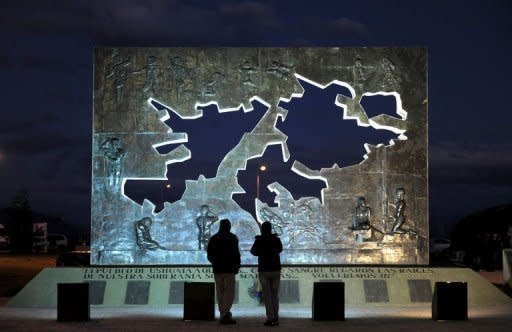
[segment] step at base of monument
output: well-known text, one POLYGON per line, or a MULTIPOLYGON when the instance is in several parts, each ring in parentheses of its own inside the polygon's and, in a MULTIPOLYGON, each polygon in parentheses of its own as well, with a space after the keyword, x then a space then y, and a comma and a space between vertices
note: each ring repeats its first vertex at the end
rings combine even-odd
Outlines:
MULTIPOLYGON (((472 269, 456 268, 404 267, 324 266, 320 267, 304 266, 283 267, 280 291, 280 305, 285 306, 311 308, 314 282, 331 281, 340 281, 345 283, 345 305, 387 306, 398 305, 430 305, 436 281, 463 281, 468 283, 468 305, 473 306, 486 306, 512 304, 512 300, 472 269)), ((98 267, 76 268, 47 268, 42 271, 8 302, 7 307, 22 307, 55 308, 57 304, 57 284, 88 282, 90 291, 90 304, 95 307, 168 306, 183 304, 183 288, 185 282, 213 282, 213 276, 210 267, 168 267, 98 267)), ((260 306, 260 300, 257 290, 257 267, 243 267, 237 277, 235 305, 250 306, 260 306)))

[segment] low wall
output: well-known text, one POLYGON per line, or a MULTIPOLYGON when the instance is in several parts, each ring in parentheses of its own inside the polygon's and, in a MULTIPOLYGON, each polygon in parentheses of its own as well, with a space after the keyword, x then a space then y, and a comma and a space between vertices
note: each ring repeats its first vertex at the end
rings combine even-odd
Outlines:
MULTIPOLYGON (((512 300, 478 274, 470 269, 457 268, 338 266, 292 266, 283 268, 280 291, 280 303, 284 306, 310 307, 312 302, 312 290, 314 282, 325 281, 345 281, 345 304, 350 305, 370 305, 383 306, 392 305, 431 304, 434 285, 436 281, 464 281, 468 283, 468 297, 469 305, 489 305, 512 304, 512 300)), ((157 266, 159 267, 98 267, 76 268, 47 268, 42 271, 8 302, 7 307, 56 307, 58 283, 90 282, 90 302, 93 306, 116 307, 140 305, 145 306, 160 306, 178 305, 183 303, 183 286, 186 281, 213 282, 213 275, 210 267, 201 266, 171 267, 157 266)), ((257 267, 243 267, 237 277, 237 286, 234 305, 251 306, 261 305, 257 290, 257 267)))

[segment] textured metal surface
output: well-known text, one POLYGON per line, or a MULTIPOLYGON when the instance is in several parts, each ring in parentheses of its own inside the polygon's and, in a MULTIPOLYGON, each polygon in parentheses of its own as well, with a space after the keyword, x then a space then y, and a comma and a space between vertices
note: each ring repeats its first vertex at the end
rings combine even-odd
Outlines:
MULTIPOLYGON (((232 230, 240 239, 243 263, 256 263, 248 251, 259 229, 257 224, 270 219, 275 225, 275 231, 281 234, 284 247, 282 262, 293 264, 428 264, 427 112, 426 49, 420 48, 101 48, 95 50, 91 256, 92 264, 207 264, 204 248, 205 239, 216 231, 219 219, 228 218, 232 223, 232 230), (277 128, 276 123, 286 121, 287 110, 277 106, 278 102, 303 93, 298 77, 325 86, 335 80, 349 89, 352 96, 338 95, 335 101, 346 121, 357 121, 357 125, 394 132, 397 136, 390 145, 367 146, 366 158, 361 163, 341 168, 336 165, 315 170, 289 153, 286 134, 277 128), (220 110, 236 109, 242 104, 246 111, 252 108, 251 102, 261 102, 267 109, 253 129, 245 134, 225 155, 212 178, 201 177, 186 180, 186 188, 180 200, 167 204, 158 214, 148 200, 141 206, 123 194, 126 179, 166 179, 166 164, 186 161, 192 153, 184 144, 187 134, 174 131, 161 121, 170 111, 191 122, 203 115, 197 106, 216 103, 220 110), (248 159, 261 157, 269 145, 281 145, 284 160, 293 160, 293 171, 309 179, 320 179, 326 184, 321 197, 296 197, 277 181, 267 187, 276 194, 277 208, 255 199, 256 218, 241 208, 232 198, 233 193, 244 191, 237 179, 238 173, 246 168, 248 159), (376 93, 391 95, 397 100, 396 116, 385 114, 369 117, 360 103, 362 98, 376 93), (164 142, 175 142, 179 145, 167 154, 159 154, 154 147, 164 142), (364 199, 367 211, 358 207, 360 198, 364 199)), ((343 146, 342 142, 325 142, 329 144, 343 146)))

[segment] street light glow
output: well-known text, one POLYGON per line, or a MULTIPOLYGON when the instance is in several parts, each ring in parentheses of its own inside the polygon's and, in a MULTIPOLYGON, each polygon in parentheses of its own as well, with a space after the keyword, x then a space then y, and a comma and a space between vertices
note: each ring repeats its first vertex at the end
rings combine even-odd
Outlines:
POLYGON ((264 171, 268 170, 267 169, 266 165, 260 165, 259 168, 259 170, 263 172, 264 171))
POLYGON ((170 185, 169 183, 165 185, 166 190, 167 189, 170 189, 171 187, 171 183, 170 185))

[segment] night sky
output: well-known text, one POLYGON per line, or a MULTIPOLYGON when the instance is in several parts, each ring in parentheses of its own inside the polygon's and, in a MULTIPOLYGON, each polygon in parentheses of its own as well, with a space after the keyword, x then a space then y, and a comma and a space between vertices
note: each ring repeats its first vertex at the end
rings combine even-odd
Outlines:
MULTIPOLYGON (((2 98, 0 129, 0 207, 6 207, 20 188, 28 188, 31 206, 37 211, 57 216, 86 229, 90 222, 90 199, 93 48, 103 46, 427 46, 429 55, 429 92, 430 196, 431 230, 436 233, 450 230, 456 220, 479 209, 512 202, 512 111, 509 100, 512 74, 512 1, 502 1, 314 1, 309 5, 297 5, 297 1, 70 1, 16 1, 0 2, 0 89, 2 98)), ((294 146, 300 151, 300 142, 294 146)))

